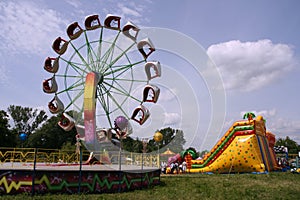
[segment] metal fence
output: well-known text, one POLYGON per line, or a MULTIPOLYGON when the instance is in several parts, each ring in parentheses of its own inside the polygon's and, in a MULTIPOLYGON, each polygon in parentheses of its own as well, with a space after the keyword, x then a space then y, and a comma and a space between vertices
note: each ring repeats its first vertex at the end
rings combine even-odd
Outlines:
MULTIPOLYGON (((31 148, 6 148, 0 147, 0 164, 11 162, 12 163, 33 163, 35 158, 35 152, 36 154, 36 162, 49 164, 54 163, 62 163, 71 164, 80 162, 80 156, 73 151, 69 151, 54 149, 47 149, 37 148, 39 149, 31 148)), ((93 152, 93 157, 95 158, 90 164, 98 163, 109 164, 119 164, 120 161, 121 164, 141 166, 141 165, 151 167, 160 167, 159 154, 151 153, 135 153, 123 151, 121 153, 117 151, 109 152, 93 152)), ((82 151, 83 162, 89 159, 91 153, 87 151, 82 151)))

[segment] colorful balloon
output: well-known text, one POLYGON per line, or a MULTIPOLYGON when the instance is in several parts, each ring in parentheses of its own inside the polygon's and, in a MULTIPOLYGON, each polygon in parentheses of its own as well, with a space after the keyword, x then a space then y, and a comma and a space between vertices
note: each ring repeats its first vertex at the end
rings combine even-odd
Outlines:
POLYGON ((163 137, 162 133, 158 132, 157 131, 154 135, 153 140, 154 138, 155 142, 159 142, 162 141, 163 137))
POLYGON ((27 138, 27 134, 25 133, 21 133, 20 132, 19 137, 21 141, 25 141, 27 138))
POLYGON ((115 119, 114 123, 115 127, 116 128, 120 130, 123 130, 127 128, 128 124, 128 119, 127 119, 123 116, 119 116, 115 119))

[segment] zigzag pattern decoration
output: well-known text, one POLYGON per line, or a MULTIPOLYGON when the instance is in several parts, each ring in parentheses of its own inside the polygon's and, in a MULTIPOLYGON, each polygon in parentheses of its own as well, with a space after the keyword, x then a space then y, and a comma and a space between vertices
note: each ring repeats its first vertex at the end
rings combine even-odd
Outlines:
MULTIPOLYGON (((155 180, 159 180, 159 176, 150 177, 148 171, 146 174, 145 172, 143 177, 134 178, 130 180, 129 181, 127 177, 125 172, 121 180, 116 180, 110 181, 108 177, 107 177, 103 180, 101 180, 97 173, 95 173, 91 183, 85 182, 81 182, 81 187, 87 187, 90 192, 94 192, 97 185, 98 184, 101 188, 106 187, 111 190, 114 185, 122 185, 125 183, 127 189, 131 189, 131 186, 135 183, 147 183, 152 184, 155 180)), ((40 185, 45 184, 48 190, 48 192, 55 191, 64 191, 62 190, 74 187, 72 188, 78 188, 78 181, 74 182, 68 182, 67 180, 63 180, 58 184, 57 185, 51 184, 51 182, 48 177, 45 173, 39 180, 35 180, 35 185, 40 185)), ((0 187, 3 186, 7 194, 11 193, 11 192, 14 188, 17 192, 21 187, 31 187, 32 185, 32 181, 11 181, 11 183, 8 182, 6 176, 3 176, 0 181, 0 187)))
POLYGON ((3 176, 1 180, 0 181, 0 186, 2 186, 3 185, 7 194, 9 194, 13 188, 17 190, 21 187, 24 186, 32 186, 32 181, 21 181, 17 182, 13 181, 9 184, 6 178, 6 176, 3 176))

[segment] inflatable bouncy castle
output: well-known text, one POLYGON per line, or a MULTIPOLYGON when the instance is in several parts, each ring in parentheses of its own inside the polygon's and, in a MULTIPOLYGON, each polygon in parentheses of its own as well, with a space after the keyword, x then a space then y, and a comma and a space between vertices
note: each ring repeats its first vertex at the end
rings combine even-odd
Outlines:
MULTIPOLYGON (((262 116, 258 116, 253 120, 253 113, 247 119, 235 122, 209 152, 201 159, 195 159, 193 153, 189 152, 178 154, 171 159, 169 159, 169 165, 175 162, 181 162, 185 161, 187 166, 186 172, 189 173, 250 173, 254 172, 258 173, 262 173, 279 170, 280 168, 276 160, 273 148, 275 143, 275 135, 270 132, 266 131, 265 122, 262 116), (191 155, 192 159, 186 159, 187 155, 191 155)), ((171 172, 170 168, 167 172, 171 172)))

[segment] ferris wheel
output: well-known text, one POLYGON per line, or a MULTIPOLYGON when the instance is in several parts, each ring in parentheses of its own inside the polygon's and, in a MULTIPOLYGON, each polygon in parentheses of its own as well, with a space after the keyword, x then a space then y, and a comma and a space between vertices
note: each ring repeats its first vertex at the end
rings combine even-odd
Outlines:
POLYGON ((44 68, 50 77, 43 81, 42 86, 44 92, 53 95, 50 99, 48 105, 49 111, 53 114, 62 114, 62 117, 58 124, 63 130, 70 131, 75 125, 78 130, 85 130, 80 135, 84 140, 86 144, 101 140, 96 134, 101 132, 107 134, 108 129, 119 130, 117 132, 120 137, 126 136, 132 132, 131 122, 139 125, 143 125, 151 115, 147 105, 157 102, 160 93, 160 89, 157 85, 152 83, 154 79, 161 76, 161 66, 159 61, 153 60, 149 61, 148 58, 156 49, 149 38, 138 39, 140 29, 133 22, 128 22, 121 28, 121 17, 108 14, 102 23, 98 15, 90 15, 85 18, 83 25, 77 22, 71 23, 66 30, 66 37, 57 37, 52 44, 52 48, 56 54, 55 56, 50 56, 45 59, 44 68), (76 111, 76 115, 71 117, 68 113, 70 111, 76 111))

